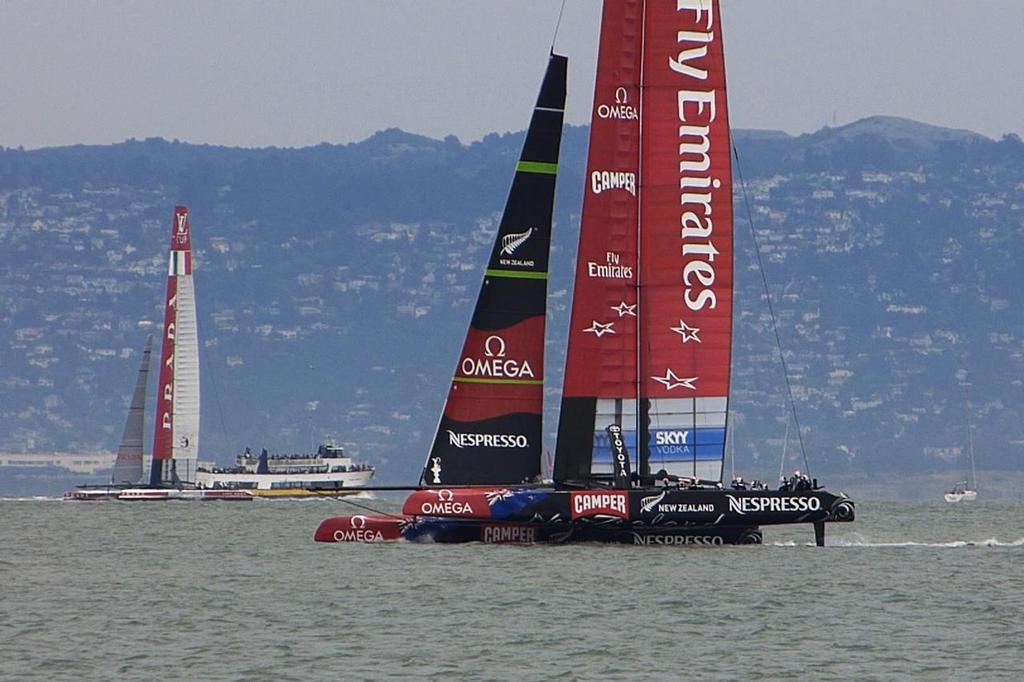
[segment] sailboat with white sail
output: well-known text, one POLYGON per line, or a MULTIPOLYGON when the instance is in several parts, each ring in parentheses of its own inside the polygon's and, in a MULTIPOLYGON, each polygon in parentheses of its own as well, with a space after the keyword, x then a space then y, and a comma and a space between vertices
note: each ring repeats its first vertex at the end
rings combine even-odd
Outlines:
POLYGON ((176 206, 171 231, 159 378, 154 429, 154 442, 148 479, 144 483, 142 449, 143 421, 149 362, 152 344, 147 341, 121 448, 127 453, 123 459, 120 454, 114 468, 114 484, 105 495, 90 495, 73 490, 64 495, 66 499, 168 500, 172 499, 227 500, 252 500, 251 494, 243 490, 197 490, 194 484, 197 466, 200 413, 200 390, 198 332, 192 251, 191 226, 187 206, 176 206))
POLYGON ((967 451, 970 469, 970 479, 959 481, 943 494, 946 502, 951 503, 975 501, 977 497, 977 484, 974 454, 973 426, 971 419, 971 403, 968 395, 966 399, 966 410, 965 414, 967 430, 967 440, 968 446, 967 451))
POLYGON ((825 523, 853 521, 855 505, 846 495, 829 493, 810 480, 797 489, 725 489, 722 485, 731 372, 733 285, 732 182, 723 47, 718 3, 707 0, 607 0, 604 4, 579 247, 552 485, 541 485, 544 326, 552 211, 565 92, 565 58, 552 54, 436 435, 416 488, 404 503, 402 516, 356 516, 327 518, 316 531, 316 541, 555 542, 594 541, 648 545, 761 543, 760 525, 810 523, 818 544, 824 544, 825 523))

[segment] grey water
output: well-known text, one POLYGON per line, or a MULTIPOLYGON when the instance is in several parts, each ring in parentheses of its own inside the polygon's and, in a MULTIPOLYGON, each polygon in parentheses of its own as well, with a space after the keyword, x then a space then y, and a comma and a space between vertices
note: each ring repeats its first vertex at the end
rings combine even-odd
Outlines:
MULTIPOLYGON (((780 680, 1021 679, 1024 675, 1024 507, 1015 504, 859 503, 856 524, 830 525, 827 548, 814 547, 811 527, 766 527, 764 547, 688 547, 315 544, 311 536, 323 517, 360 511, 338 500, 177 503, 64 502, 56 500, 0 500, 0 678, 13 680, 172 679, 241 680, 386 679, 487 680, 767 679, 780 680)), ((398 502, 386 499, 359 503, 394 510, 398 502)))

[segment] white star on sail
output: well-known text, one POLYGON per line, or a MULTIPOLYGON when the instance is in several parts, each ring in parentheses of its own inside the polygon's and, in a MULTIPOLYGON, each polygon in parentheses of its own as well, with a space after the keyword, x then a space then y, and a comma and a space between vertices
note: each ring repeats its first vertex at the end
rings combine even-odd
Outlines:
POLYGON ((665 377, 652 376, 651 378, 656 381, 663 384, 669 390, 680 387, 692 390, 697 390, 694 384, 698 379, 698 377, 681 378, 675 375, 672 369, 668 368, 665 377))
POLYGON ((673 327, 669 329, 674 332, 680 334, 682 338, 682 342, 685 343, 692 340, 701 343, 701 340, 698 335, 701 329, 688 326, 682 319, 680 323, 679 327, 673 327))
POLYGON ((592 326, 582 331, 592 333, 599 338, 604 334, 615 334, 613 327, 614 323, 603 324, 593 320, 592 326))
POLYGON ((627 315, 637 317, 636 310, 637 304, 633 304, 631 305, 621 301, 618 306, 611 306, 611 309, 617 312, 620 318, 627 315))

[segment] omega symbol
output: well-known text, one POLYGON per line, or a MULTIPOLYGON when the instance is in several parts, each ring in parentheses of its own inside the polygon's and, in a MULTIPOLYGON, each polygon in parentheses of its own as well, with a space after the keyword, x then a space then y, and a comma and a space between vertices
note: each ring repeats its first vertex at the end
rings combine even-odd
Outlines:
POLYGON ((486 338, 484 346, 485 356, 502 358, 506 356, 506 343, 501 337, 496 335, 486 338))

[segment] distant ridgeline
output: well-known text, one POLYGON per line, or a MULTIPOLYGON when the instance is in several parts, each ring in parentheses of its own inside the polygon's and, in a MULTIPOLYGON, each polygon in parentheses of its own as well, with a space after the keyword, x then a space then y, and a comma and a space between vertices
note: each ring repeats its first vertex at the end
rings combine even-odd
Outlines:
MULTIPOLYGON (((162 316, 167 217, 176 203, 192 208, 203 376, 203 459, 226 462, 246 445, 293 452, 331 434, 377 467, 382 482, 414 482, 428 450, 522 139, 520 134, 492 135, 470 145, 387 130, 357 144, 290 149, 237 149, 149 140, 102 146, 0 151, 0 249, 4 256, 0 305, 0 452, 94 452, 116 448, 143 339, 162 316)), ((996 141, 974 134, 890 118, 874 118, 798 137, 766 131, 739 131, 735 142, 772 290, 813 472, 955 470, 966 441, 964 382, 970 382, 978 468, 1019 468, 1024 451, 1024 144, 1013 135, 996 141)), ((785 433, 784 383, 776 355, 737 174, 737 293, 732 413, 738 474, 775 478, 785 433)), ((546 438, 552 446, 582 192, 596 186, 583 174, 587 130, 570 127, 563 143, 551 266, 546 438)), ((789 469, 801 465, 791 438, 789 469)))

